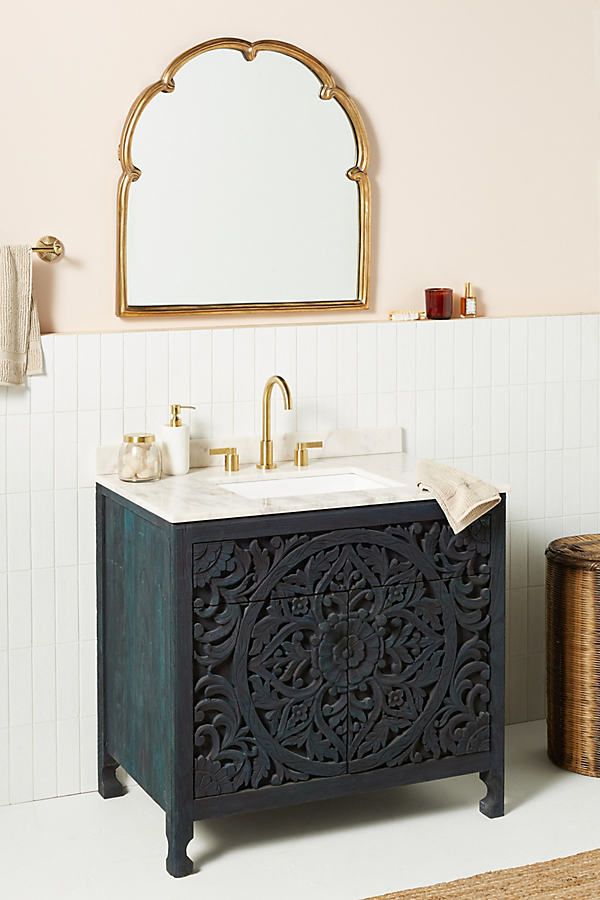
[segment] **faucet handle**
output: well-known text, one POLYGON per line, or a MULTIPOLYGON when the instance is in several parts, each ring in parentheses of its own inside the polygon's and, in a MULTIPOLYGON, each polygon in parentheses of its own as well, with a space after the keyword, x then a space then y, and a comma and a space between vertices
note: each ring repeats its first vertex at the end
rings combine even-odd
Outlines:
POLYGON ((208 451, 210 455, 224 455, 224 467, 226 472, 235 472, 239 471, 239 456, 236 447, 226 447, 224 448, 212 448, 208 451))
POLYGON ((294 464, 300 467, 304 467, 308 466, 309 462, 308 449, 317 448, 323 448, 323 441, 309 441, 307 442, 298 442, 295 447, 294 456, 294 464))

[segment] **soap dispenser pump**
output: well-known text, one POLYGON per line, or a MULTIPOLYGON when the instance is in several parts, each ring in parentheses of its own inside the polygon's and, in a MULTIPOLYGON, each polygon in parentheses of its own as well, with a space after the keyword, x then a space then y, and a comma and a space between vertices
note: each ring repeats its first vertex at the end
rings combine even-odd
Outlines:
POLYGON ((170 405, 170 417, 168 425, 162 426, 162 439, 161 443, 162 449, 163 473, 171 475, 178 475, 185 474, 189 471, 190 453, 190 427, 183 423, 180 413, 182 409, 194 409, 195 407, 176 403, 170 405))

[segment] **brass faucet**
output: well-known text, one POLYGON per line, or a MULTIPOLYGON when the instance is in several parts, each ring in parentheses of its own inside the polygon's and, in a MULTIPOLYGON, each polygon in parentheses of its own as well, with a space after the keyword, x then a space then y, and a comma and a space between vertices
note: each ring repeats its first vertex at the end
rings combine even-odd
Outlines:
POLYGON ((277 468, 273 460, 273 447, 271 423, 271 397, 274 386, 277 385, 280 389, 282 393, 284 402, 284 408, 289 411, 292 407, 292 400, 290 388, 284 378, 278 375, 273 375, 267 381, 264 388, 262 402, 262 432, 260 444, 260 460, 256 467, 265 470, 277 468))

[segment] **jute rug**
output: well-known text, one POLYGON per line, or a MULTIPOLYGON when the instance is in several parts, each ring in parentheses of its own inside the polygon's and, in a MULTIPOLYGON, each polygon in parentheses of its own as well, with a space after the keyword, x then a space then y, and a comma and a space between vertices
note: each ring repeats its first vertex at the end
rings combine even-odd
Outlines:
POLYGON ((600 900, 600 849, 563 858, 521 867, 490 872, 460 880, 417 889, 386 894, 368 900, 530 900, 543 897, 547 900, 572 900, 600 900))

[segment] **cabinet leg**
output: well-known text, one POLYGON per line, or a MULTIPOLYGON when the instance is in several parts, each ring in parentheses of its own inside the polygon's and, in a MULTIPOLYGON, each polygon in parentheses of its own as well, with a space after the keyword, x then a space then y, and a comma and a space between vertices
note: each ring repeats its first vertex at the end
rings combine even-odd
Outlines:
POLYGON ((105 799, 121 796, 125 793, 125 789, 116 776, 115 772, 119 764, 108 753, 101 753, 99 762, 98 783, 98 790, 101 796, 105 799))
POLYGON ((193 872, 193 862, 187 855, 187 846, 193 836, 193 821, 175 812, 167 812, 166 819, 166 830, 168 845, 168 853, 166 861, 167 872, 174 877, 185 877, 193 872))
POLYGON ((484 798, 480 802, 480 812, 490 818, 494 818, 504 816, 504 771, 498 771, 490 770, 480 773, 480 778, 487 787, 487 792, 484 798))

